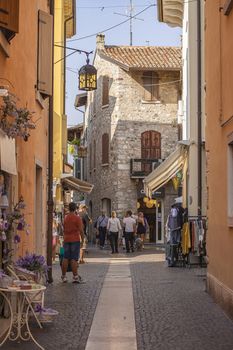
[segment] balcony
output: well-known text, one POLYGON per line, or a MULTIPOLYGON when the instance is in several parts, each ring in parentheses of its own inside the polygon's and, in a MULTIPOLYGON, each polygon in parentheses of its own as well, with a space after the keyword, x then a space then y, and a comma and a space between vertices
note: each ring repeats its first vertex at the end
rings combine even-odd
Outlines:
POLYGON ((163 162, 163 159, 156 159, 136 158, 130 160, 130 175, 131 179, 145 178, 148 175, 163 162))

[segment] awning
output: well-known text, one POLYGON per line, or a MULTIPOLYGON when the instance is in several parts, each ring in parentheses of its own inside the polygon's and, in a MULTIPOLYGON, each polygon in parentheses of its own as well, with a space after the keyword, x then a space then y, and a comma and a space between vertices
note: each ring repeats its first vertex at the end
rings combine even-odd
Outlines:
POLYGON ((178 171, 182 169, 185 162, 185 160, 187 156, 187 147, 183 145, 179 145, 179 147, 159 166, 149 175, 144 179, 144 188, 147 196, 150 197, 152 196, 152 192, 155 191, 164 185, 175 176, 178 171))
POLYGON ((182 27, 183 18, 183 14, 184 0, 158 0, 157 4, 158 18, 160 22, 164 22, 173 27, 177 26, 182 27))
POLYGON ((9 137, 5 135, 4 136, 2 132, 0 134, 0 169, 12 175, 17 175, 16 156, 15 143, 15 139, 9 137))
POLYGON ((83 193, 87 193, 90 194, 94 186, 94 185, 76 178, 70 174, 62 174, 61 176, 61 180, 63 184, 67 186, 70 190, 78 191, 83 193))

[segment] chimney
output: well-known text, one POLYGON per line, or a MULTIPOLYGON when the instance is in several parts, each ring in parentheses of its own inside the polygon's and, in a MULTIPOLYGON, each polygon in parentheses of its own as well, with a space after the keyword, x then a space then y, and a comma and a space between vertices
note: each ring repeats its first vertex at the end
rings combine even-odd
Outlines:
POLYGON ((105 41, 105 35, 101 33, 99 33, 98 35, 97 33, 96 40, 96 46, 97 50, 99 50, 104 49, 105 41))

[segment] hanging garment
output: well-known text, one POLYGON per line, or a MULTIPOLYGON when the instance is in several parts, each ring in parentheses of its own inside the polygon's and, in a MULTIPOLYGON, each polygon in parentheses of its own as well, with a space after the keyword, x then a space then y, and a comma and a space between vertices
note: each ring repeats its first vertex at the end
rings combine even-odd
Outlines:
POLYGON ((189 252, 190 247, 191 249, 191 241, 190 236, 189 223, 187 222, 188 223, 184 223, 182 231, 182 241, 181 239, 182 253, 183 255, 187 255, 189 252))

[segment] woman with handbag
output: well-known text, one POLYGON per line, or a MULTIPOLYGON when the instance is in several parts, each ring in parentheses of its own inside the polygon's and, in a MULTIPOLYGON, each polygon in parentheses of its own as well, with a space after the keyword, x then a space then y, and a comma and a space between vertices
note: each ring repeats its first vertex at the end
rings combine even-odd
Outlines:
POLYGON ((111 253, 114 254, 114 253, 118 253, 118 247, 119 231, 123 230, 122 229, 121 226, 120 221, 117 217, 115 211, 112 211, 112 214, 110 219, 108 220, 107 229, 109 233, 109 239, 112 251, 111 253))

